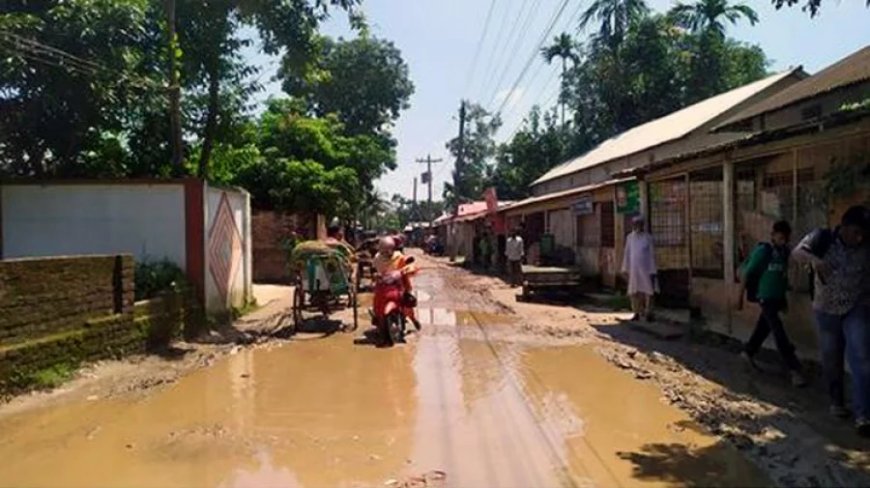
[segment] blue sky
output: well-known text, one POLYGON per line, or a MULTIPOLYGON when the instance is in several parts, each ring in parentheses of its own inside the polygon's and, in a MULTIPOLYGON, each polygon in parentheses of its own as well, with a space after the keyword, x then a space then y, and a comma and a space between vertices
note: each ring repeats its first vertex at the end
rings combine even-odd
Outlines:
MULTIPOLYGON (((504 139, 510 136, 533 104, 553 105, 558 87, 557 67, 548 65, 536 54, 525 76, 516 83, 522 70, 533 54, 563 0, 496 0, 477 62, 472 64, 490 6, 490 0, 364 0, 363 7, 374 35, 392 40, 402 52, 416 87, 411 106, 396 123, 395 134, 398 140, 398 169, 379 180, 378 187, 387 195, 398 193, 411 197, 412 181, 424 168, 413 161, 428 154, 446 159, 435 167, 435 199, 440 196, 443 182, 451 177, 452 166, 443 143, 458 132, 457 114, 460 98, 470 99, 493 109, 504 104, 503 125, 498 138, 504 139)), ((870 43, 870 10, 864 6, 864 0, 824 0, 820 15, 812 19, 798 8, 775 10, 768 0, 747 0, 759 13, 760 23, 754 26, 743 23, 729 27, 728 35, 741 40, 759 44, 773 61, 772 69, 776 71, 799 65, 812 73, 870 43)), ((591 0, 569 0, 563 14, 554 24, 547 41, 561 31, 575 32, 578 14, 591 0)), ((323 26, 324 33, 336 36, 350 36, 345 17, 338 15, 323 26)), ((253 53, 248 57, 265 69, 262 80, 268 80, 277 65, 274 59, 253 53)), ((660 12, 674 4, 671 0, 647 0, 650 7, 660 12)), ((271 82, 261 97, 280 94, 280 84, 271 82)), ((420 187, 419 198, 426 198, 425 188, 420 187)))

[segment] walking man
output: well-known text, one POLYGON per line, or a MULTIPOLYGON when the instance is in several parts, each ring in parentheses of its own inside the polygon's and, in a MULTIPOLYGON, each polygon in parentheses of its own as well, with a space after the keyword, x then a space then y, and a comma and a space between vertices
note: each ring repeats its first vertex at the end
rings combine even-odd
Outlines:
POLYGON ((837 229, 817 229, 804 238, 793 253, 795 260, 810 264, 815 274, 814 285, 813 309, 818 329, 824 374, 831 405, 831 414, 845 419, 849 414, 845 407, 844 382, 844 357, 848 360, 852 378, 852 394, 856 428, 861 436, 870 436, 870 241, 870 211, 864 206, 856 206, 846 210, 837 229))
POLYGON ((522 280, 522 262, 525 252, 523 238, 521 237, 519 228, 515 228, 512 232, 505 245, 505 254, 508 264, 511 286, 516 287, 520 285, 522 280))
POLYGON ((653 241, 653 237, 645 231, 645 219, 641 216, 636 216, 632 222, 632 231, 626 238, 622 268, 622 272, 628 282, 628 293, 631 299, 632 309, 634 313, 632 320, 639 320, 644 317, 648 322, 655 320, 652 313, 653 299, 656 289, 656 276, 657 272, 653 241))
POLYGON ((757 368, 754 357, 768 336, 773 333, 777 349, 789 371, 792 384, 797 387, 806 386, 806 381, 801 372, 801 365, 795 353, 795 349, 788 337, 779 313, 787 310, 788 264, 790 251, 788 245, 792 229, 787 221, 779 221, 773 225, 770 243, 761 243, 756 247, 740 270, 740 292, 737 303, 737 309, 742 310, 744 302, 744 292, 747 300, 759 304, 760 314, 753 333, 744 348, 743 356, 752 367, 757 368))

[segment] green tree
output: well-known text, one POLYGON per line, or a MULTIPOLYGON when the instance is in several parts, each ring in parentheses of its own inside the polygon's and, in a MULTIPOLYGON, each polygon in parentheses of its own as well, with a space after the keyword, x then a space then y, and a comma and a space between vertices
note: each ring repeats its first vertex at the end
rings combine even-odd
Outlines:
POLYGON ((262 49, 268 54, 276 55, 283 52, 285 56, 300 59, 311 59, 317 39, 317 26, 328 17, 330 8, 347 11, 354 17, 353 9, 361 0, 249 0, 242 2, 234 0, 178 0, 179 42, 184 52, 183 78, 188 95, 195 102, 188 105, 188 118, 187 131, 197 135, 201 148, 198 152, 197 173, 201 176, 207 176, 212 149, 217 139, 222 139, 232 132, 235 114, 242 113, 249 96, 262 87, 247 81, 258 69, 246 63, 240 53, 242 48, 252 46, 252 40, 240 37, 241 29, 247 27, 256 30, 263 42, 262 49))
MULTIPOLYGON (((822 0, 806 0, 802 8, 804 11, 808 11, 813 18, 818 12, 821 6, 822 0)), ((803 1, 804 0, 772 0, 773 5, 778 9, 782 8, 784 6, 791 7, 803 1)), ((866 0, 867 7, 870 7, 870 0, 866 0)))
POLYGON ((453 173, 453 184, 449 183, 445 184, 444 193, 444 199, 450 207, 455 207, 457 204, 480 199, 488 182, 487 178, 491 159, 496 153, 496 146, 494 135, 501 125, 501 121, 498 115, 492 115, 479 105, 466 103, 466 114, 464 143, 462 151, 462 163, 459 165, 460 147, 459 137, 454 138, 446 144, 447 149, 457 158, 457 165, 453 173))
POLYGON ((127 172, 127 156, 122 132, 127 116, 144 97, 162 94, 159 80, 146 80, 138 76, 147 4, 146 0, 82 0, 31 2, 20 0, 5 2, 0 18, 0 166, 6 174, 26 176, 120 176, 127 172), (69 56, 52 51, 50 47, 61 47, 69 56))
POLYGON ((348 40, 319 37, 315 46, 316 54, 307 65, 301 66, 286 58, 279 74, 283 79, 284 90, 293 97, 304 101, 310 113, 320 116, 335 113, 351 134, 383 134, 398 118, 403 110, 409 108, 409 100, 415 89, 409 77, 408 67, 399 50, 392 42, 363 34, 358 37, 348 40))
POLYGON ((489 176, 490 185, 495 187, 500 200, 518 200, 529 196, 529 185, 552 168, 565 160, 568 153, 567 127, 558 123, 556 111, 544 112, 538 107, 533 107, 523 124, 511 140, 498 147, 495 164, 489 176))
POLYGON ((342 125, 346 133, 356 138, 349 150, 356 151, 351 159, 365 191, 373 191, 372 182, 387 171, 396 169, 395 152, 396 142, 391 133, 392 126, 403 110, 407 109, 414 88, 409 76, 408 67, 397 48, 389 41, 372 37, 363 29, 359 37, 349 40, 318 37, 314 45, 315 55, 301 61, 298 57, 286 56, 279 74, 283 79, 284 90, 296 100, 308 115, 319 117, 335 117, 342 125))
POLYGON ((726 0, 698 0, 695 4, 678 3, 670 10, 670 15, 681 25, 688 28, 697 33, 708 32, 724 37, 725 33, 725 21, 735 24, 742 19, 748 20, 753 26, 760 20, 755 10, 745 4, 731 4, 726 0))
POLYGON ((255 146, 255 153, 239 148, 241 160, 250 162, 241 166, 233 183, 249 188, 258 206, 303 210, 316 210, 328 215, 350 220, 363 205, 365 195, 371 191, 371 180, 366 175, 372 175, 388 161, 394 159, 394 155, 371 140, 373 136, 348 134, 343 124, 334 115, 318 118, 308 116, 299 100, 283 99, 271 99, 257 123, 256 135, 246 146, 255 146))
MULTIPOLYGON (((49 0, 42 2, 15 0, 6 2, 0 18, 0 47, 4 55, 0 64, 0 102, 5 107, 0 116, 0 158, 5 171, 20 175, 97 176, 160 176, 170 174, 166 99, 168 46, 163 2, 154 0, 49 0), (76 57, 66 56, 55 47, 76 57)), ((236 124, 243 123, 249 97, 260 87, 247 81, 257 70, 240 56, 240 49, 252 42, 240 35, 244 27, 257 30, 266 53, 302 57, 311 55, 317 27, 333 8, 352 12, 359 0, 176 0, 177 47, 171 55, 180 57, 179 73, 183 95, 184 133, 199 161, 189 166, 205 176, 214 146, 235 137, 236 124)))
POLYGON ((580 61, 567 72, 561 96, 573 110, 573 123, 563 127, 556 127, 553 112, 536 108, 530 113, 523 126, 510 140, 498 147, 495 166, 491 170, 489 183, 495 185, 501 198, 521 198, 527 196, 528 185, 556 164, 586 152, 606 139, 638 125, 668 114, 708 96, 738 87, 766 76, 767 59, 761 48, 720 36, 708 36, 722 41, 708 50, 718 64, 713 76, 700 77, 696 58, 704 33, 693 33, 674 25, 671 16, 651 15, 634 21, 615 50, 611 46, 598 42, 589 43, 580 55, 580 61))
POLYGON ((621 43, 631 24, 647 15, 649 10, 644 0, 595 0, 583 13, 580 20, 580 27, 585 28, 594 22, 598 22, 598 39, 611 48, 615 48, 621 43))
MULTIPOLYGON (((560 58, 561 62, 561 78, 564 84, 567 71, 567 61, 570 60, 576 65, 579 60, 576 50, 576 46, 572 37, 567 33, 563 33, 553 39, 553 44, 541 48, 541 54, 548 64, 552 63, 556 58, 560 58)), ((565 124, 565 104, 562 100, 562 123, 565 124)))
MULTIPOLYGON (((689 88, 687 97, 690 102, 701 100, 722 92, 732 87, 729 70, 734 68, 732 58, 747 62, 754 61, 745 55, 741 46, 725 37, 725 21, 735 24, 741 19, 746 19, 753 25, 758 22, 757 13, 750 7, 744 4, 729 4, 728 0, 701 0, 693 4, 678 3, 668 14, 676 23, 692 30, 695 35, 691 40, 691 60, 689 64, 689 88)), ((755 73, 752 66, 742 66, 755 73)))

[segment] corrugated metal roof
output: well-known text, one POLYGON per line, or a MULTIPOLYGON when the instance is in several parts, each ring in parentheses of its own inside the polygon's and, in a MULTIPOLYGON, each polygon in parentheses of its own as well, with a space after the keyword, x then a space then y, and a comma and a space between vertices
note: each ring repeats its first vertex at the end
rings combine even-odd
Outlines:
POLYGON ((870 80, 870 46, 867 46, 829 66, 816 74, 805 79, 769 97, 739 113, 713 130, 719 130, 757 116, 780 109, 831 91, 865 81, 870 80))
POLYGON ((513 210, 535 204, 567 197, 583 194, 605 186, 614 185, 634 180, 634 176, 620 179, 612 179, 605 182, 593 184, 558 192, 528 198, 499 209, 501 211, 513 210))
POLYGON ((794 68, 707 99, 662 117, 633 128, 607 140, 583 155, 568 161, 552 169, 533 183, 537 184, 564 176, 649 149, 683 137, 772 85, 797 72, 801 68, 794 68))
POLYGON ((457 217, 463 217, 469 215, 478 213, 487 210, 487 203, 484 201, 476 201, 466 204, 461 204, 458 206, 457 217))

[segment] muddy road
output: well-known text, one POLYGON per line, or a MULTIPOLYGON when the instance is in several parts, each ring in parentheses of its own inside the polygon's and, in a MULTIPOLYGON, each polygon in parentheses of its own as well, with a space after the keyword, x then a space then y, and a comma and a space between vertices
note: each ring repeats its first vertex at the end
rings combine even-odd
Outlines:
POLYGON ((408 344, 386 350, 359 343, 354 334, 303 334, 289 341, 234 349, 219 359, 178 379, 137 394, 102 396, 69 395, 68 399, 20 408, 0 407, 0 487, 273 487, 440 486, 474 487, 639 486, 771 486, 771 478, 731 444, 712 434, 666 398, 657 385, 608 360, 580 333, 566 339, 529 332, 527 325, 536 318, 514 313, 463 271, 427 261, 417 283, 423 332, 410 337, 408 344))

